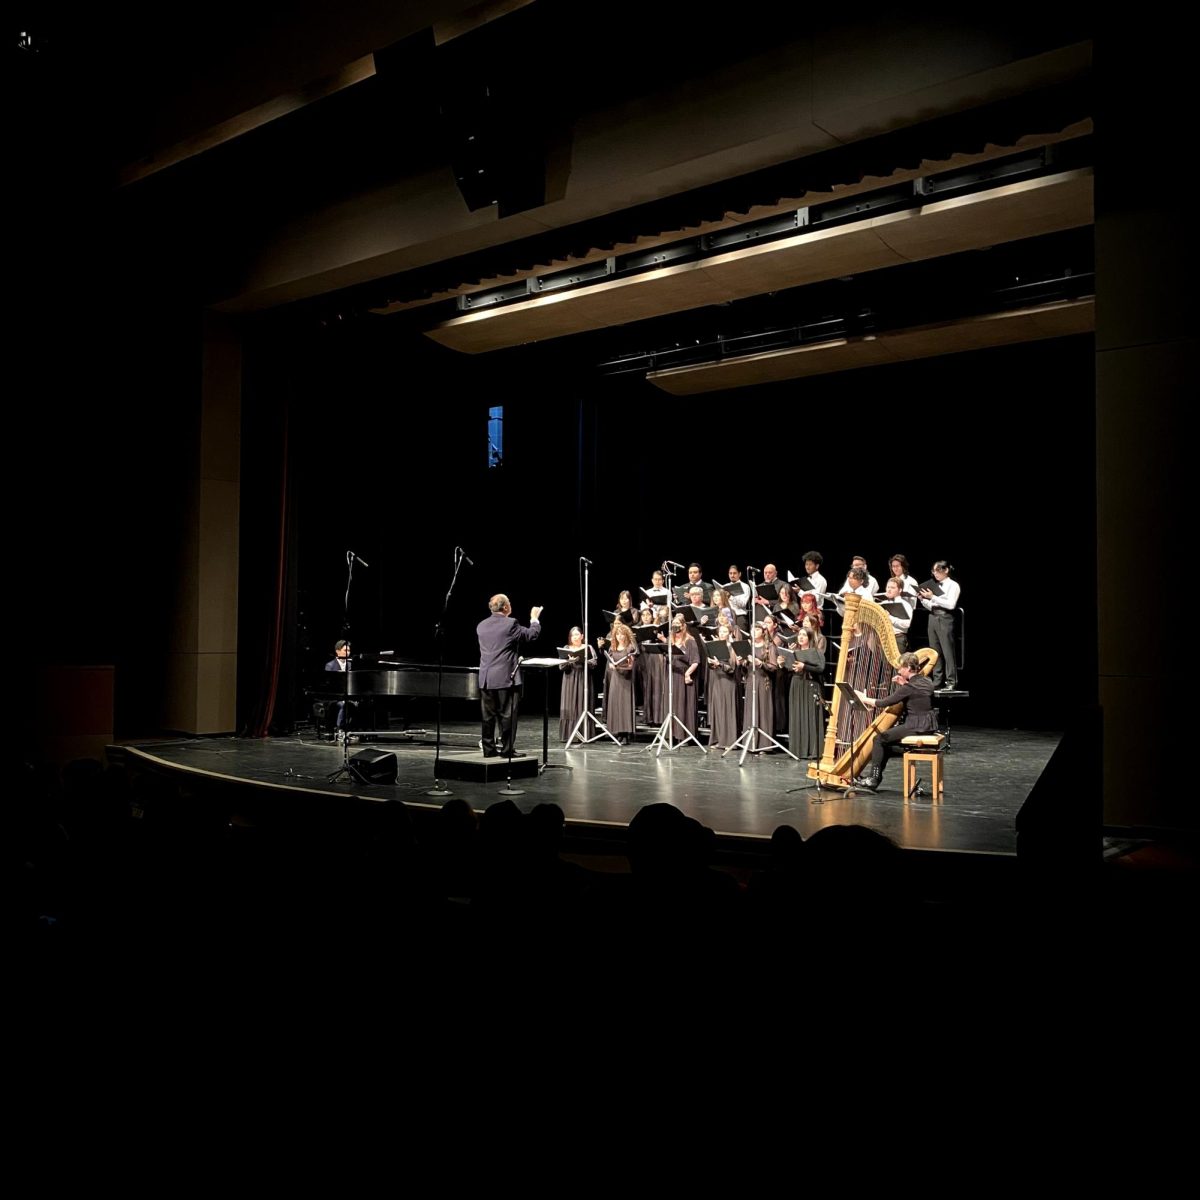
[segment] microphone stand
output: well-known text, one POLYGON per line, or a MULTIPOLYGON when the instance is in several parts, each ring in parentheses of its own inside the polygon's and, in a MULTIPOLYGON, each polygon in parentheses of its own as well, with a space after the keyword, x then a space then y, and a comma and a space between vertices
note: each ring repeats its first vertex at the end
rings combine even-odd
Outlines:
MULTIPOLYGON (((326 778, 328 783, 338 783, 345 777, 367 786, 373 782, 350 761, 350 729, 352 720, 350 700, 350 674, 354 657, 348 655, 343 680, 344 694, 342 705, 342 735, 343 757, 342 765, 326 778)), ((347 551, 346 557, 348 572, 344 599, 343 638, 350 643, 350 624, 349 617, 351 588, 355 555, 353 551, 347 551)))
MULTIPOLYGON (((804 791, 814 790, 817 794, 811 802, 817 804, 826 802, 825 787, 818 778, 795 787, 786 789, 785 794, 791 794, 804 791)), ((823 716, 827 719, 830 707, 829 702, 824 699, 819 690, 822 685, 818 683, 818 692, 812 698, 814 704, 823 710, 823 716)), ((833 798, 837 799, 841 798, 840 794, 835 794, 833 798)))
MULTIPOLYGON (((754 652, 753 629, 754 623, 752 620, 750 635, 750 651, 749 656, 751 693, 750 722, 734 744, 725 750, 722 757, 741 745, 741 754, 739 758, 739 767, 744 764, 747 753, 751 752, 758 753, 768 748, 757 743, 761 740, 766 740, 775 748, 783 751, 798 761, 798 757, 758 725, 759 673, 763 668, 759 664, 754 652), (752 749, 751 743, 755 743, 752 749)), ((757 612, 757 586, 752 577, 750 583, 752 612, 757 612)), ((764 656, 769 645, 764 639, 764 656)))
POLYGON ((666 646, 666 669, 665 680, 667 695, 667 711, 665 719, 647 750, 656 751, 656 757, 660 757, 664 746, 672 751, 692 741, 706 754, 708 750, 701 744, 693 731, 674 713, 673 698, 672 658, 674 651, 674 635, 673 616, 674 600, 672 563, 668 560, 663 565, 663 572, 667 582, 669 619, 666 646), (673 739, 675 721, 685 731, 685 737, 676 744, 673 739))
POLYGON ((465 555, 461 548, 456 546, 454 553, 454 564, 452 576, 443 604, 441 617, 435 627, 435 638, 438 649, 438 672, 436 710, 436 724, 434 778, 434 787, 425 791, 426 796, 441 798, 451 797, 453 793, 440 781, 440 757, 444 660, 444 626, 449 604, 465 555))
POLYGON ((619 746, 618 740, 595 714, 591 707, 590 677, 591 659, 589 634, 590 570, 591 560, 580 557, 584 570, 583 637, 585 646, 590 650, 584 654, 584 679, 583 702, 580 714, 564 746, 564 750, 569 748, 578 735, 581 745, 586 745, 606 736, 619 746), (584 727, 589 719, 596 731, 588 736, 584 727))

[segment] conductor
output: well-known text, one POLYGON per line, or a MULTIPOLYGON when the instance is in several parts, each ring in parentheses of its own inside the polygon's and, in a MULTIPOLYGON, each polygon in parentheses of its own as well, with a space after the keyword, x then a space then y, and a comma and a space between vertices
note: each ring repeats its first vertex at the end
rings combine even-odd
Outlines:
POLYGON ((509 597, 498 593, 489 600, 490 615, 477 625, 480 654, 479 684, 482 714, 482 745, 484 757, 513 756, 521 685, 519 649, 522 643, 532 641, 540 635, 540 606, 532 607, 529 625, 523 628, 513 616, 509 597), (497 721, 499 725, 499 749, 496 736, 497 721))

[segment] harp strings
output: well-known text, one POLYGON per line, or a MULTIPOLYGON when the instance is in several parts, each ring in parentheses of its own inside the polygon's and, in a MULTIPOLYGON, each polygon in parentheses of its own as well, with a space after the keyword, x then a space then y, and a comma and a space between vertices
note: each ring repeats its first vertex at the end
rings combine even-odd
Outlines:
MULTIPOLYGON (((892 668, 877 632, 868 625, 859 625, 853 634, 847 656, 845 676, 855 691, 860 691, 873 698, 887 694, 892 668)), ((845 746, 857 741, 874 719, 876 713, 843 705, 839 711, 838 742, 845 746)))

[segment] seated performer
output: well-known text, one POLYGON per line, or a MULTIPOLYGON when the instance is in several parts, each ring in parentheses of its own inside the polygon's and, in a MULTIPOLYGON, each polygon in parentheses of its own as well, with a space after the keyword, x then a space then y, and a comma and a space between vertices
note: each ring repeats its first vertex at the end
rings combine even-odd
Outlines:
POLYGON ((335 642, 334 658, 327 662, 324 669, 328 672, 344 672, 350 669, 351 645, 349 641, 342 639, 335 642))
MULTIPOLYGON (((329 672, 348 672, 351 668, 351 645, 349 641, 344 639, 340 639, 335 643, 334 657, 325 664, 324 671, 329 672)), ((337 713, 336 717, 334 737, 340 740, 343 736, 346 718, 345 707, 345 701, 338 701, 336 708, 337 713)), ((351 705, 356 705, 357 701, 351 701, 351 705)))
POLYGON ((490 615, 477 625, 477 635, 480 651, 479 685, 482 717, 482 746, 484 757, 510 756, 514 754, 519 702, 522 683, 519 654, 522 643, 534 640, 540 635, 539 619, 542 607, 537 605, 531 609, 529 626, 522 628, 513 616, 509 597, 499 592, 489 600, 490 615), (497 726, 500 734, 500 745, 498 749, 496 736, 497 726))
POLYGON ((895 726, 876 735, 867 774, 854 780, 854 785, 874 792, 879 788, 888 756, 903 738, 915 734, 937 732, 937 714, 933 706, 934 686, 931 680, 920 674, 920 661, 914 653, 906 653, 901 656, 899 670, 892 683, 898 685, 888 697, 872 698, 861 692, 855 692, 860 701, 869 708, 886 708, 903 703, 903 714, 895 726))
MULTIPOLYGON (((583 711, 594 711, 594 698, 595 684, 593 671, 596 663, 596 655, 593 649, 584 645, 582 629, 574 626, 569 633, 565 648, 586 652, 592 671, 585 671, 583 654, 566 659, 559 666, 563 673, 560 696, 560 738, 564 743, 568 740, 583 711), (586 694, 584 688, 585 675, 588 685, 586 694)), ((584 729, 585 736, 591 731, 584 729)))

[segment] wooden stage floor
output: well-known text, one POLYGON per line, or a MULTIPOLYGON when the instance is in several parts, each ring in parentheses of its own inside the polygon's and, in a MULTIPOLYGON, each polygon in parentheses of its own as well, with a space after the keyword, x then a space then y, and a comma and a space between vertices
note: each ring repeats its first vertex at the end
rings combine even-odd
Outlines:
MULTIPOLYGON (((806 838, 827 824, 862 824, 885 834, 906 849, 1010 856, 1016 853, 1015 817, 1058 744, 1058 734, 955 727, 945 766, 945 801, 935 805, 927 795, 906 801, 901 793, 901 760, 890 760, 881 791, 848 798, 840 793, 808 790, 804 766, 784 754, 752 755, 739 767, 737 755, 704 754, 693 745, 658 756, 648 749, 649 735, 624 748, 606 740, 567 751, 552 743, 547 760, 552 768, 513 782, 525 792, 514 800, 525 811, 544 801, 559 804, 571 826, 624 826, 644 804, 668 800, 724 837, 767 839, 779 824, 792 825, 806 838)), ((273 793, 276 803, 359 797, 435 808, 444 802, 424 794, 434 783, 434 738, 419 731, 350 747, 390 751, 397 759, 397 784, 328 783, 328 778, 343 762, 342 746, 301 736, 260 740, 218 737, 136 743, 121 748, 147 768, 235 781, 273 793)), ((444 724, 441 755, 477 759, 478 722, 444 724)), ((489 783, 448 779, 443 785, 480 811, 499 799, 504 777, 489 783)), ((542 762, 541 721, 521 720, 518 746, 542 762)))

